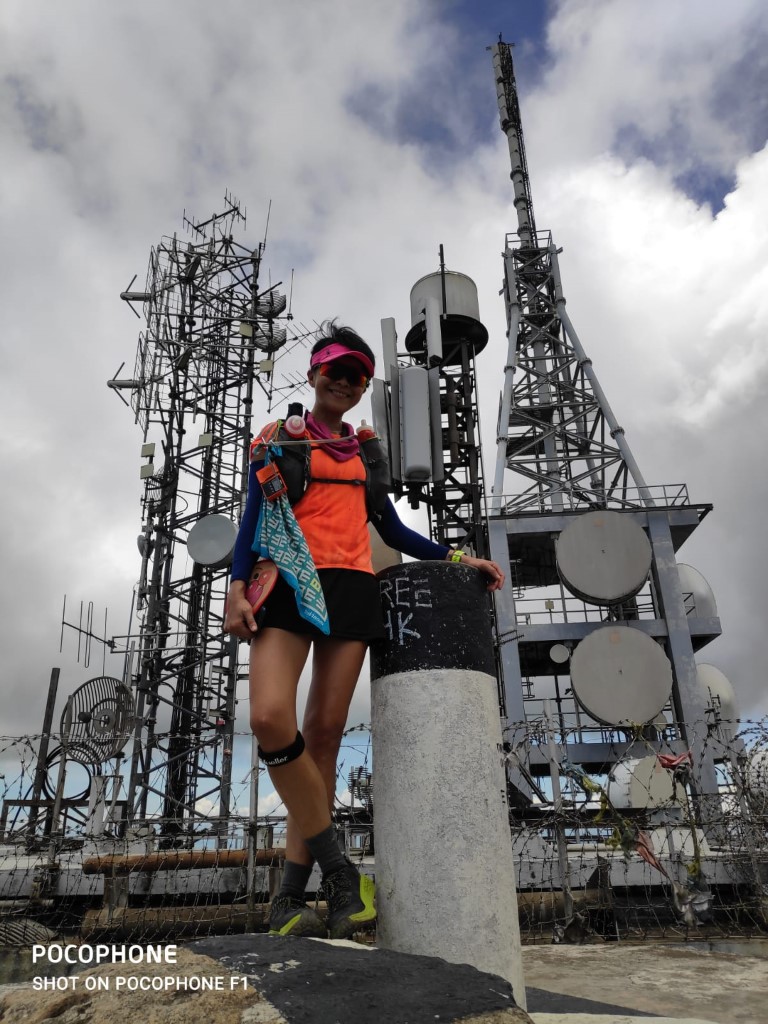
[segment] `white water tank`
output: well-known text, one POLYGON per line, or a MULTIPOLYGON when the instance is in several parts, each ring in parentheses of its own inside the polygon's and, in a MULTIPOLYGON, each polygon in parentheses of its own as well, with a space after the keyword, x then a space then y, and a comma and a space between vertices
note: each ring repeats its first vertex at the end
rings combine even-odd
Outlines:
MULTIPOLYGON (((446 313, 450 315, 458 315, 467 317, 479 322, 480 318, 477 288, 473 280, 464 274, 453 271, 445 271, 445 285, 446 313)), ((411 319, 412 326, 424 319, 424 312, 428 299, 432 297, 438 299, 442 311, 443 298, 443 275, 437 272, 420 278, 412 287, 410 295, 411 319)))
POLYGON ((446 270, 427 275, 418 280, 411 289, 410 300, 412 326, 405 338, 406 349, 416 354, 424 349, 426 333, 426 311, 430 302, 439 309, 443 350, 442 363, 446 365, 462 364, 462 348, 467 348, 476 355, 484 348, 488 340, 488 331, 480 320, 477 287, 472 279, 461 273, 446 270))

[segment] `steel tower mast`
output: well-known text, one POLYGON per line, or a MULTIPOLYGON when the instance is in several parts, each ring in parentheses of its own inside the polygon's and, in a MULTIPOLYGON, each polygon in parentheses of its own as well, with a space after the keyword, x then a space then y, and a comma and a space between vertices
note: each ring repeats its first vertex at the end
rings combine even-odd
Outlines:
MULTIPOLYGON (((491 47, 501 126, 508 141, 518 229, 505 238, 503 291, 507 314, 508 347, 497 435, 497 451, 489 529, 492 558, 510 563, 512 587, 497 595, 497 617, 501 643, 502 686, 507 722, 521 722, 541 714, 546 700, 552 701, 570 760, 596 771, 608 771, 618 754, 641 757, 662 731, 679 751, 691 748, 696 766, 696 785, 699 798, 718 793, 714 765, 706 743, 706 703, 697 684, 694 652, 720 634, 719 618, 692 614, 681 584, 675 553, 712 507, 690 503, 685 485, 648 487, 568 315, 560 275, 557 250, 549 233, 536 228, 520 111, 510 45, 501 42, 491 47), (672 666, 671 698, 652 730, 646 729, 642 745, 637 731, 611 722, 610 695, 597 698, 597 718, 587 713, 574 688, 574 659, 579 647, 595 630, 612 624, 631 627, 660 644, 672 666), (603 600, 564 583, 565 533, 581 516, 611 512, 622 534, 642 531, 649 543, 650 582, 622 600, 603 600)), ((543 773, 547 758, 536 749, 528 752, 530 772, 543 773)), ((581 569, 588 574, 588 560, 575 553, 581 569)), ((524 794, 527 788, 518 775, 513 779, 524 794)), ((619 640, 638 638, 613 630, 619 640)), ((603 519, 595 515, 589 522, 602 527, 603 519)))
POLYGON ((110 380, 110 388, 130 391, 130 404, 143 434, 143 526, 138 541, 142 562, 135 607, 140 623, 138 638, 128 637, 129 670, 136 692, 137 714, 128 791, 128 815, 132 821, 160 814, 165 845, 190 845, 206 825, 226 844, 226 825, 230 812, 232 756, 239 642, 221 633, 229 559, 247 488, 248 450, 255 383, 271 398, 275 352, 286 343, 287 332, 278 319, 287 302, 276 286, 259 291, 259 274, 264 245, 251 249, 234 241, 234 224, 246 224, 239 202, 227 194, 223 211, 203 223, 183 218, 193 241, 166 236, 151 250, 145 290, 122 292, 124 301, 142 303, 147 328, 140 334, 133 378, 110 380))

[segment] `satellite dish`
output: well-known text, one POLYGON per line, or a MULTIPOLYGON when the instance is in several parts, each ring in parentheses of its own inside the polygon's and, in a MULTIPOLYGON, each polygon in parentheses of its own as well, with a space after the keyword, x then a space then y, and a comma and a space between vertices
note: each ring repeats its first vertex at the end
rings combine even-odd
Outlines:
POLYGON ((283 313, 287 305, 286 295, 272 289, 257 299, 256 310, 259 315, 266 318, 271 319, 283 313))
POLYGON ((285 345, 287 338, 287 330, 281 327, 275 326, 270 322, 267 329, 259 325, 255 326, 252 337, 254 345, 261 350, 267 352, 272 352, 281 348, 285 345))
POLYGON ((61 719, 62 746, 65 750, 66 756, 85 765, 96 765, 113 757, 122 751, 133 729, 135 710, 130 690, 117 678, 102 676, 90 680, 74 691, 67 703, 61 719))
POLYGON ((607 793, 612 804, 618 808, 651 808, 671 803, 674 797, 674 785, 672 773, 663 768, 655 754, 639 759, 632 759, 618 763, 614 768, 608 783, 607 793))
POLYGON ((726 739, 732 740, 738 727, 738 713, 735 694, 732 684, 722 671, 715 666, 707 663, 697 664, 697 685, 704 708, 715 708, 722 723, 721 728, 726 739))
POLYGON ((0 918, 0 946, 10 948, 27 947, 40 943, 45 944, 60 943, 66 941, 62 934, 31 918, 7 915, 0 918))
POLYGON ((190 531, 187 540, 187 547, 190 555, 198 564, 212 568, 224 568, 230 564, 237 535, 237 528, 230 518, 220 514, 211 514, 199 519, 190 531))
POLYGON ((754 814, 764 816, 768 810, 768 749, 755 749, 751 753, 745 767, 745 793, 754 814))
POLYGON ((572 594, 590 604, 605 605, 621 604, 638 593, 648 578, 652 559, 651 546, 642 528, 625 515, 616 512, 596 511, 583 514, 573 521, 558 537, 556 550, 557 568, 562 582, 572 594))
POLYGON ((626 626, 605 625, 597 628, 578 645, 572 655, 570 669, 573 692, 580 705, 595 720, 610 725, 645 724, 656 718, 668 701, 672 690, 672 666, 664 651, 651 637, 637 629, 626 626))
POLYGON ((556 643, 550 648, 549 653, 550 659, 557 664, 565 664, 569 660, 571 653, 568 647, 564 644, 556 643))
POLYGON ((717 617, 718 613, 713 592, 705 577, 695 568, 685 563, 678 563, 678 570, 686 614, 700 618, 717 617))

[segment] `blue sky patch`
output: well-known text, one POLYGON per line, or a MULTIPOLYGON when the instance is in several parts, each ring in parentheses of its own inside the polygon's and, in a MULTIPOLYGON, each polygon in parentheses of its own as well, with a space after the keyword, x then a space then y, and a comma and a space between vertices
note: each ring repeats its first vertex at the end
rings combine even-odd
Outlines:
POLYGON ((489 49, 499 38, 515 44, 514 57, 521 97, 532 90, 546 68, 546 25, 553 4, 547 0, 451 0, 433 4, 432 13, 440 30, 436 35, 436 45, 442 48, 440 59, 414 71, 399 93, 392 95, 377 83, 362 84, 347 100, 346 108, 379 135, 403 145, 412 145, 421 150, 424 167, 438 177, 449 176, 452 165, 469 158, 478 147, 491 143, 499 127, 492 77, 493 71, 489 49))

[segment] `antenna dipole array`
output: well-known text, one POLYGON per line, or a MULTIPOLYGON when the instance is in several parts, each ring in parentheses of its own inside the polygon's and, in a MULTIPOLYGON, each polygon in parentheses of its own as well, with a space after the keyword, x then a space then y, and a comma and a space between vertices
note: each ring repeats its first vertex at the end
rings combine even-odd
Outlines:
POLYGON ((301 344, 306 334, 287 333, 286 296, 275 285, 260 291, 259 276, 265 243, 253 249, 236 241, 232 231, 246 222, 239 203, 227 193, 224 210, 201 222, 184 216, 192 240, 164 237, 151 251, 144 291, 125 291, 121 297, 129 303, 141 303, 147 327, 139 335, 133 378, 110 380, 113 390, 130 392, 130 404, 143 435, 142 531, 137 540, 142 561, 135 605, 140 629, 125 638, 137 707, 128 793, 129 814, 136 820, 156 813, 159 799, 166 845, 189 845, 202 822, 216 821, 221 843, 227 841, 239 643, 222 633, 228 570, 226 565, 200 565, 185 550, 190 531, 201 518, 215 515, 239 522, 247 486, 248 454, 255 390, 260 389, 271 405, 275 362, 286 343, 301 344))

